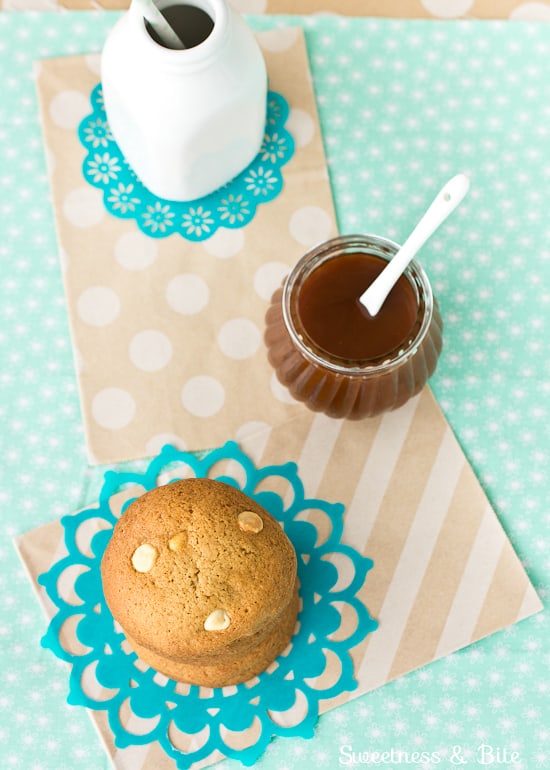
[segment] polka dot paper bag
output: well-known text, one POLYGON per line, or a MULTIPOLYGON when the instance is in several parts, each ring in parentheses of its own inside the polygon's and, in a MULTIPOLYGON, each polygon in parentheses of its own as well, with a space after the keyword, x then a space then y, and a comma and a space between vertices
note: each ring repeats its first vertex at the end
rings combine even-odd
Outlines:
MULTIPOLYGON (((111 388, 135 398, 131 388, 140 377, 148 396, 149 429, 132 436, 139 410, 125 427, 113 427, 125 410, 96 409, 96 416, 111 414, 110 427, 94 428, 92 457, 134 456, 153 447, 166 431, 189 446, 221 444, 233 435, 257 464, 296 462, 308 493, 345 505, 344 539, 375 562, 365 587, 365 601, 380 626, 355 652, 354 673, 360 685, 350 697, 357 697, 536 613, 542 606, 501 524, 429 389, 400 410, 363 423, 335 421, 283 402, 284 395, 271 387, 271 375, 258 349, 251 359, 226 356, 222 391, 205 387, 199 394, 204 403, 220 407, 216 413, 182 412, 185 385, 194 376, 210 377, 203 386, 217 379, 214 362, 222 360, 221 348, 228 350, 226 324, 243 318, 258 328, 269 285, 274 285, 310 239, 325 237, 331 229, 330 199, 312 96, 306 81, 307 67, 299 37, 287 52, 280 51, 295 33, 276 33, 268 40, 271 86, 288 100, 296 153, 284 169, 284 192, 248 226, 191 246, 180 238, 142 238, 135 227, 108 214, 98 204, 102 193, 84 180, 82 169, 85 152, 73 137, 90 108, 90 95, 98 80, 97 59, 82 58, 42 64, 39 81, 61 248, 87 421, 93 427, 91 402, 95 393, 111 388), (131 346, 135 352, 137 333, 166 333, 166 328, 182 328, 176 343, 154 346, 157 364, 167 358, 180 369, 164 391, 154 385, 155 371, 128 373, 131 346), (100 287, 125 292, 141 310, 139 327, 129 327, 121 305, 110 303, 116 317, 105 326, 84 323, 75 305, 84 292, 100 287), (177 276, 190 276, 190 292, 176 292, 186 307, 210 307, 209 312, 181 313, 172 308, 166 322, 167 286, 177 276), (282 214, 282 200, 299 186, 300 200, 295 212, 282 214), (86 349, 77 328, 97 333, 86 349), (276 64, 282 53, 285 66, 277 77, 276 64), (210 322, 211 312, 220 316, 216 324, 210 322), (170 419, 160 421, 161 408, 170 419), (229 401, 236 412, 224 411, 229 401), (105 351, 113 352, 105 365, 105 351), (288 254, 280 245, 291 244, 288 254)), ((500 646, 474 649, 472 655, 453 658, 459 667, 401 681, 404 707, 422 705, 416 719, 420 737, 430 734, 441 704, 453 704, 453 688, 468 683, 466 725, 478 726, 479 704, 503 693, 514 672, 525 673, 530 662, 516 635, 500 646), (433 686, 419 694, 414 688, 431 678, 433 686), (484 665, 495 648, 499 653, 489 667, 484 665), (499 654, 514 652, 506 663, 499 654)), ((19 550, 33 580, 59 557, 59 525, 55 522, 22 538, 19 550)), ((162 767, 158 754, 117 752, 107 729, 99 728, 117 767, 162 767)), ((369 209, 369 222, 395 226, 395 186, 380 186, 377 209, 369 209)), ((355 221, 349 174, 336 176, 348 223, 355 221)), ((348 713, 368 719, 382 702, 391 710, 393 695, 383 702, 368 694, 364 706, 348 713)), ((399 726, 401 714, 382 714, 365 743, 360 733, 360 746, 370 750, 377 725, 399 726)), ((401 146, 417 148, 420 168, 434 147, 415 134, 401 146)), ((317 735, 308 757, 337 756, 338 746, 331 742, 329 755, 317 735)), ((438 721, 445 740, 456 733, 447 729, 461 724, 450 714, 438 721)), ((504 499, 518 477, 517 468, 507 481, 494 482, 504 499)), ((472 404, 472 378, 464 378, 457 389, 466 394, 465 409, 472 404)), ((377 141, 373 141, 368 166, 379 174, 385 165, 376 162, 377 141)), ((353 189, 358 201, 371 179, 357 177, 353 189)), ((483 48, 489 28, 478 31, 471 41, 479 51, 483 48)), ((478 408, 493 408, 499 394, 490 391, 478 408)), ((497 141, 483 166, 492 165, 501 145, 497 141)), ((469 158, 474 142, 469 139, 457 148, 469 158)), ((507 238, 518 224, 506 218, 507 238)), ((497 361, 506 383, 506 362, 498 357, 497 361)), ((373 88, 368 98, 387 104, 373 88)), ((281 764, 295 754, 280 752, 281 764)), ((526 521, 519 507, 518 528, 526 521)), ((95 304, 83 302, 93 317, 95 304)), ((241 329, 240 344, 251 337, 241 329)), ((462 321, 449 317, 451 329, 462 321)), ((432 104, 423 105, 431 120, 432 104)), ((441 39, 438 27, 432 40, 441 39)), ((459 249, 450 258, 463 257, 459 249)), ((447 51, 447 38, 439 45, 447 51)), ((493 220, 501 228, 501 215, 493 220)))
POLYGON ((215 224, 207 214, 209 203, 198 203, 179 217, 183 223, 201 222, 200 241, 191 226, 176 228, 170 202, 149 202, 140 221, 129 215, 138 207, 136 189, 126 171, 123 184, 116 175, 122 163, 110 153, 108 130, 101 116, 98 56, 52 59, 41 63, 37 75, 45 141, 48 151, 53 199, 90 461, 102 463, 152 455, 167 441, 191 450, 216 446, 242 431, 256 430, 258 423, 279 424, 299 410, 274 383, 262 342, 265 310, 270 297, 294 263, 310 246, 336 234, 335 215, 303 37, 298 27, 258 34, 268 68, 270 93, 278 95, 268 111, 268 141, 259 162, 237 191, 222 191, 216 210, 220 214, 215 224), (257 206, 251 219, 247 196, 262 195, 259 183, 268 184, 279 173, 283 184, 277 195, 257 206), (280 102, 289 111, 283 126, 278 125, 280 102), (286 146, 287 135, 294 149, 291 158, 286 146), (204 223, 213 233, 205 239, 204 223))

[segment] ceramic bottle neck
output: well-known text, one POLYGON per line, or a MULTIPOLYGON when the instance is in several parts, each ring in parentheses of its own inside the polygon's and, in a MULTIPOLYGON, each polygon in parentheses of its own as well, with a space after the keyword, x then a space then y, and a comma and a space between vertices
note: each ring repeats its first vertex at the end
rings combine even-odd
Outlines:
POLYGON ((181 9, 178 21, 178 27, 174 26, 175 31, 180 34, 186 46, 184 49, 177 50, 165 46, 158 41, 144 17, 138 3, 132 2, 129 11, 129 20, 133 27, 134 33, 139 41, 144 53, 154 59, 156 65, 186 70, 200 69, 208 65, 221 54, 230 37, 232 16, 226 0, 164 0, 154 0, 160 11, 181 9), (196 16, 201 14, 209 27, 208 20, 211 20, 211 27, 205 34, 203 23, 200 30, 194 25, 186 27, 186 11, 190 22, 194 21, 188 11, 196 16))

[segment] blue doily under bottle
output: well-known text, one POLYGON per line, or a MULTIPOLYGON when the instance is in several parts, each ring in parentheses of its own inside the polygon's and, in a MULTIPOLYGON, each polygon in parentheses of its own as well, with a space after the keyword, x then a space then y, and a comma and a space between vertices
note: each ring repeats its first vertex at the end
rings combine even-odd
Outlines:
POLYGON ((252 766, 274 736, 312 738, 321 703, 357 688, 350 651, 378 626, 358 596, 373 562, 342 541, 343 505, 306 497, 295 463, 258 467, 233 441, 201 457, 166 446, 143 473, 107 471, 98 504, 61 520, 67 554, 38 579, 56 609, 42 643, 70 666, 68 703, 106 712, 116 748, 157 742, 180 770, 200 761, 231 757, 252 766), (297 553, 301 605, 296 631, 289 646, 264 673, 241 685, 215 689, 180 684, 157 673, 137 658, 106 606, 101 585, 100 561, 119 515, 136 496, 163 483, 194 476, 215 478, 238 488, 256 500, 280 522, 297 553), (342 559, 345 563, 344 577, 336 566, 342 559), (285 487, 284 497, 273 489, 285 487), (123 496, 118 508, 113 502, 123 496))
POLYGON ((127 162, 111 133, 104 108, 101 83, 93 89, 90 97, 92 112, 81 121, 78 130, 79 140, 87 152, 82 168, 85 181, 102 190, 104 206, 115 217, 135 220, 141 231, 154 238, 163 238, 175 233, 191 241, 202 241, 211 237, 220 227, 234 229, 246 226, 255 216, 258 206, 277 198, 283 187, 282 167, 293 157, 294 145, 292 137, 285 127, 289 112, 288 104, 282 95, 272 91, 268 91, 266 126, 263 143, 256 157, 249 166, 230 182, 207 196, 188 202, 174 202, 154 196, 141 182, 127 162))

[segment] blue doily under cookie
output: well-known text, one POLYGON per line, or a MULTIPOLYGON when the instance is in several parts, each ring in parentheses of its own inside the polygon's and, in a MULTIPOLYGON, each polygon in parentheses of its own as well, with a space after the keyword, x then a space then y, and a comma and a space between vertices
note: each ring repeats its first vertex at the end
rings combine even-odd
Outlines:
POLYGON ((282 167, 293 157, 294 145, 292 137, 285 127, 289 112, 288 104, 282 95, 269 90, 267 98, 266 128, 261 148, 252 163, 228 184, 208 195, 190 202, 174 202, 154 196, 142 183, 127 162, 112 135, 105 112, 101 82, 92 89, 90 99, 92 112, 81 121, 77 135, 86 152, 82 167, 84 180, 103 191, 103 204, 111 214, 119 218, 135 220, 141 231, 154 238, 162 238, 177 233, 189 241, 202 241, 211 237, 220 227, 234 229, 246 226, 254 217, 259 205, 271 201, 279 195, 283 187, 282 167))
POLYGON ((373 562, 342 542, 343 505, 306 497, 295 463, 258 467, 233 441, 201 457, 166 446, 143 473, 107 471, 97 505, 62 519, 67 554, 38 579, 57 610, 41 643, 70 665, 68 703, 106 712, 116 747, 121 748, 158 742, 181 770, 196 762, 228 756, 251 766, 263 752, 273 736, 312 738, 320 703, 356 688, 350 650, 378 627, 357 595, 373 562), (164 482, 190 476, 216 478, 243 490, 279 520, 297 552, 301 605, 297 628, 289 646, 265 672, 242 685, 213 689, 178 684, 144 665, 130 649, 120 628, 113 620, 103 598, 100 574, 100 561, 118 516, 111 504, 118 494, 128 489, 121 511, 139 494, 164 482), (63 644, 61 631, 71 625, 74 644, 63 644), (346 562, 344 585, 336 565, 340 558, 346 562), (71 588, 60 590, 61 581, 70 575, 71 588), (88 543, 82 531, 92 528, 88 543), (284 497, 273 489, 285 487, 284 497))

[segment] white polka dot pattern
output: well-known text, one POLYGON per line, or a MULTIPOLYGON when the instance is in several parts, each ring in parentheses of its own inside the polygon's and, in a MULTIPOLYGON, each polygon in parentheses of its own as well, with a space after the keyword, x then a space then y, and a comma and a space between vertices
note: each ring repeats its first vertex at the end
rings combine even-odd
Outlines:
POLYGON ((129 271, 138 270, 144 270, 151 266, 156 259, 158 254, 157 244, 154 239, 149 238, 139 231, 124 232, 117 240, 115 244, 115 257, 118 263, 124 268, 129 271))
POLYGON ((184 385, 182 389, 181 396, 182 403, 185 408, 191 415, 202 418, 211 417, 217 414, 223 407, 225 400, 225 389, 221 382, 217 379, 208 375, 198 375, 189 379, 184 385))
POLYGON ((270 381, 270 388, 272 393, 276 400, 284 404, 292 404, 296 403, 291 395, 287 389, 281 385, 275 374, 272 374, 270 381))
MULTIPOLYGON (((343 3, 339 0, 302 0, 298 7, 296 0, 231 0, 231 5, 239 12, 245 14, 314 14, 336 17, 343 14, 356 17, 367 16, 395 17, 400 18, 406 14, 407 18, 456 18, 465 17, 486 19, 521 18, 524 13, 528 13, 523 18, 535 21, 547 21, 550 5, 546 2, 524 2, 513 0, 503 3, 498 0, 409 0, 404 7, 402 0, 386 0, 382 3, 375 3, 371 0, 356 0, 352 3, 343 3), (526 12, 524 6, 530 7, 526 12)), ((6 10, 17 10, 50 11, 60 7, 79 10, 88 9, 94 10, 98 7, 93 0, 55 0, 1 0, 0 7, 6 10)), ((117 10, 122 7, 117 0, 102 0, 100 6, 108 10, 117 10)), ((99 74, 99 56, 89 55, 89 67, 99 74)))
POLYGON ((308 144, 313 137, 316 129, 314 120, 311 115, 299 108, 296 108, 291 111, 286 125, 292 136, 297 147, 302 147, 308 144))
POLYGON ((89 105, 87 100, 81 92, 67 89, 61 92, 54 97, 50 104, 50 115, 53 122, 63 128, 76 130, 81 121, 89 111, 89 105))
POLYGON ((135 401, 131 394, 124 390, 117 387, 107 387, 98 392, 94 397, 92 401, 92 411, 94 418, 98 425, 108 430, 119 430, 127 426, 133 419, 135 415, 136 407, 135 401))
POLYGON ((343 15, 358 17, 392 17, 449 19, 450 18, 470 18, 491 19, 516 18, 516 13, 522 13, 522 6, 533 6, 527 18, 538 21, 547 21, 550 4, 546 2, 522 2, 522 0, 509 0, 505 2, 498 0, 409 0, 405 3, 401 0, 384 0, 384 2, 373 2, 373 0, 353 0, 353 2, 342 2, 342 0, 301 0, 298 6, 295 0, 231 0, 235 7, 245 13, 292 14, 313 14, 336 17, 343 15))
POLYGON ((232 5, 241 13, 265 13, 267 6, 267 0, 233 0, 232 5))
POLYGON ((170 340, 166 335, 159 331, 150 329, 139 332, 133 336, 129 346, 129 357, 133 364, 139 369, 149 372, 155 372, 164 368, 169 362, 172 356, 173 349, 170 340))
POLYGON ((220 259, 227 259, 235 256, 244 249, 245 239, 245 234, 243 230, 229 230, 225 228, 219 228, 213 236, 204 242, 203 246, 207 253, 220 259))
POLYGON ((259 33, 259 39, 263 50, 277 53, 284 53, 289 50, 298 38, 298 29, 279 29, 275 28, 259 33))
POLYGON ((106 326, 114 322, 119 314, 120 306, 120 301, 118 295, 110 287, 102 286, 93 286, 84 290, 77 300, 77 311, 82 321, 86 324, 94 326, 106 326))
MULTIPOLYGON (((94 161, 83 169, 76 125, 83 108, 83 97, 97 99, 95 72, 84 57, 71 60, 71 76, 62 73, 63 63, 42 63, 38 86, 49 94, 43 100, 43 119, 47 145, 58 167, 54 180, 55 194, 63 202, 57 216, 61 242, 66 258, 66 286, 70 318, 82 363, 78 371, 90 454, 101 462, 140 456, 154 435, 181 435, 192 449, 212 444, 233 433, 245 419, 266 417, 259 393, 270 394, 270 375, 263 344, 264 316, 270 298, 297 259, 312 245, 336 233, 335 215, 303 40, 298 28, 278 28, 259 35, 270 74, 270 88, 282 94, 289 105, 291 127, 298 147, 288 166, 281 194, 265 205, 245 228, 222 227, 211 237, 196 244, 175 233, 162 239, 148 237, 132 220, 114 217, 104 210, 98 190, 82 186, 82 173, 90 173, 113 185, 119 203, 130 216, 135 197, 131 183, 121 190, 115 175, 123 160, 108 153, 109 125, 99 117, 86 135, 94 161), (315 184, 305 189, 301 176, 302 167, 315 176, 315 184), (290 83, 284 72, 289 62, 294 62, 295 76, 290 83), (252 404, 258 415, 248 414, 252 404), (81 82, 80 92, 72 83, 81 82)), ((159 205, 158 226, 170 216, 159 205)), ((278 414, 285 397, 275 399, 272 409, 278 414)))
POLYGON ((65 198, 63 205, 63 213, 67 220, 73 225, 80 228, 90 228, 99 223, 105 217, 105 212, 100 194, 97 190, 83 186, 70 191, 65 198))
POLYGON ((169 306, 177 313, 184 315, 193 315, 201 312, 207 305, 209 301, 210 291, 207 284, 204 279, 199 276, 192 274, 180 274, 171 279, 166 289, 166 299, 169 306))
POLYGON ((421 0, 424 7, 430 14, 436 17, 445 18, 459 17, 467 13, 472 7, 474 0, 421 0))
POLYGON ((289 228, 291 236, 299 243, 303 246, 309 248, 324 240, 329 236, 332 226, 331 218, 325 210, 315 206, 303 206, 294 212, 289 222, 289 228))
POLYGON ((269 301, 275 291, 282 283, 288 272, 288 265, 282 262, 267 262, 259 267, 254 276, 254 289, 259 296, 264 300, 269 301))
POLYGON ((510 14, 510 18, 514 20, 550 22, 550 4, 542 2, 527 2, 519 4, 510 14))
MULTIPOLYGON (((538 25, 403 23, 354 19, 346 26, 333 18, 291 18, 306 29, 326 151, 342 231, 371 229, 404 238, 434 189, 459 166, 472 172, 473 190, 463 207, 426 246, 422 258, 438 293, 445 319, 445 350, 433 388, 543 599, 548 595, 548 539, 544 526, 548 505, 548 336, 550 296, 548 290, 548 144, 550 63, 548 29, 538 25)), ((44 150, 32 73, 35 59, 99 51, 113 17, 96 14, 0 14, 0 207, 1 215, 0 347, 1 429, 0 500, 2 507, 0 634, 1 704, 0 754, 6 767, 95 770, 106 766, 105 752, 84 712, 66 705, 66 676, 38 643, 45 623, 10 541, 12 537, 94 501, 106 469, 88 467, 72 356, 84 367, 88 358, 69 339, 58 251, 68 274, 75 274, 78 253, 94 270, 75 290, 76 297, 98 282, 88 229, 75 226, 65 248, 56 244, 44 158, 57 175, 64 161, 44 150)), ((483 744, 519 752, 516 769, 544 768, 549 756, 548 684, 541 672, 548 639, 548 613, 544 612, 476 645, 404 677, 322 717, 311 740, 274 740, 258 766, 268 768, 339 767, 343 745, 361 751, 398 749, 441 751, 441 768, 459 744, 474 767, 476 748, 483 744)), ((105 255, 110 276, 135 290, 140 274, 150 270, 157 297, 162 297, 171 277, 165 267, 174 255, 148 250, 152 240, 134 238, 132 228, 120 228, 105 255)), ((243 315, 243 291, 253 304, 264 301, 255 284, 260 264, 252 264, 224 321, 243 315)), ((153 455, 166 441, 191 449, 179 433, 157 424, 139 449, 153 455)), ((228 248, 211 240, 201 248, 221 272, 238 258, 245 244, 228 248)), ((231 436, 254 437, 265 420, 241 418, 231 436)), ((518 3, 516 18, 547 14, 548 3, 518 3)), ((264 261, 288 265, 302 250, 298 244, 290 257, 270 249, 264 261)), ((132 415, 132 393, 127 383, 118 382, 125 418, 132 415)), ((174 267, 178 274, 202 269, 201 262, 183 259, 174 267)), ((177 384, 177 407, 186 380, 211 372, 193 370, 177 384)), ((253 22, 267 28, 289 20, 264 18, 253 22)), ((111 327, 88 327, 102 342, 111 327)), ((121 759, 135 768, 137 749, 130 758, 120 749, 121 759)), ((131 333, 120 345, 120 357, 127 356, 131 333)), ((66 89, 81 88, 76 71, 66 89)), ((149 315, 132 332, 154 325, 149 315)), ((217 348, 216 330, 210 330, 209 346, 217 348)), ((85 59, 92 83, 99 74, 85 59)), ((65 142, 71 130, 57 126, 65 142)), ((109 220, 101 215, 101 227, 111 230, 109 220)), ((175 361, 183 350, 173 342, 175 361)), ((481 3, 476 0, 470 11, 474 16, 481 3)))
POLYGON ((261 342, 261 333, 257 325, 248 319, 244 318, 237 318, 224 323, 220 329, 218 336, 218 344, 223 353, 229 358, 237 360, 241 360, 252 357, 259 349, 261 342))
POLYGON ((156 456, 166 444, 169 444, 176 447, 179 451, 187 451, 188 448, 183 440, 179 435, 168 433, 158 434, 151 437, 147 442, 144 449, 144 454, 148 456, 156 456))

